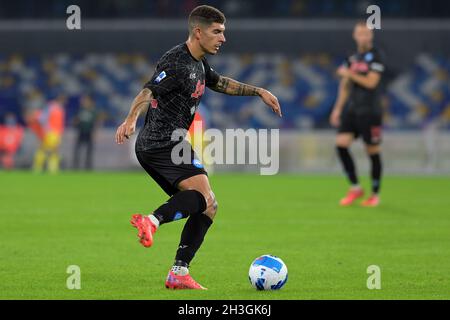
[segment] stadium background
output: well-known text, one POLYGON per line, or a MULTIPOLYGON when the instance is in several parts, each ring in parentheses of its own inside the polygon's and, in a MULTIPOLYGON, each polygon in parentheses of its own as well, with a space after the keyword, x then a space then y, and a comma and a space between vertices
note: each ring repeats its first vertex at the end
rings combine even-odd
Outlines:
MULTIPOLYGON (((193 264, 191 270, 196 279, 209 288, 208 292, 169 292, 162 285, 183 225, 176 222, 163 227, 152 250, 145 250, 136 243, 135 233, 127 221, 131 213, 149 211, 168 198, 137 165, 133 156, 133 143, 117 147, 113 140, 115 128, 124 118, 135 95, 149 77, 159 56, 174 45, 186 39, 186 15, 200 0, 83 1, 17 0, 0 2, 0 121, 5 122, 6 113, 13 112, 23 125, 26 111, 44 106, 59 93, 67 94, 66 128, 62 143, 62 171, 59 175, 33 174, 30 169, 39 140, 27 129, 16 159, 17 170, 0 172, 0 299, 7 299, 438 299, 449 299, 450 237, 448 178, 450 171, 450 3, 446 1, 397 0, 393 1, 309 0, 261 1, 202 1, 217 6, 227 14, 227 42, 210 62, 222 74, 271 89, 280 98, 284 116, 279 120, 257 99, 221 95, 207 91, 201 108, 210 128, 280 128, 280 174, 272 177, 241 173, 257 169, 244 166, 216 166, 210 180, 220 205, 219 214, 193 264), (385 52, 387 69, 384 81, 385 124, 383 154, 386 173, 382 186, 382 202, 378 208, 338 207, 338 201, 348 189, 334 150, 335 132, 327 122, 337 91, 336 68, 355 47, 350 34, 355 21, 368 16, 364 11, 370 3, 381 6, 382 30, 376 32, 375 44, 385 52), (72 121, 80 107, 80 96, 89 92, 105 119, 95 137, 94 172, 73 171, 72 160, 76 133, 72 121), (289 281, 280 292, 255 292, 247 281, 248 265, 259 255, 269 253, 281 256, 289 268, 289 281), (76 3, 81 7, 82 30, 66 30, 66 7, 76 3), (382 290, 368 290, 366 268, 375 264, 382 268, 382 290), (82 273, 81 290, 67 290, 68 265, 79 265, 82 273)), ((353 148, 364 188, 369 185, 368 162, 359 141, 353 148)))
MULTIPOLYGON (((63 141, 63 168, 70 169, 75 135, 70 123, 78 110, 81 93, 88 93, 93 97, 97 108, 105 114, 105 122, 96 137, 94 163, 96 169, 129 169, 137 166, 132 156, 129 160, 112 142, 112 131, 124 117, 134 96, 149 77, 159 56, 175 44, 186 39, 185 16, 199 1, 186 1, 100 1, 96 3, 77 1, 81 8, 82 30, 69 31, 66 27, 68 1, 30 1, 2 2, 0 29, 0 77, 0 120, 9 111, 15 112, 21 121, 26 110, 44 105, 57 92, 64 92, 69 98, 66 110, 67 129, 63 141)), ((274 117, 259 99, 230 97, 208 92, 202 102, 202 109, 209 128, 281 128, 280 172, 336 172, 340 170, 333 152, 334 134, 327 121, 336 96, 338 80, 335 74, 336 68, 355 47, 350 32, 356 19, 366 19, 367 1, 232 1, 205 1, 220 8, 227 14, 227 42, 218 55, 210 58, 212 65, 222 74, 266 87, 279 97, 285 115, 282 120, 274 117)), ((400 1, 375 1, 381 7, 382 29, 376 32, 375 44, 386 54, 387 71, 384 77, 385 141, 386 172, 450 173, 450 140, 448 136, 450 125, 450 99, 449 76, 450 37, 449 6, 445 1, 400 1)), ((17 156, 17 167, 29 168, 36 142, 31 133, 27 132, 17 156)), ((241 166, 218 166, 215 170, 240 171, 249 169, 241 166)), ((359 159, 364 155, 358 143, 354 151, 359 159)))

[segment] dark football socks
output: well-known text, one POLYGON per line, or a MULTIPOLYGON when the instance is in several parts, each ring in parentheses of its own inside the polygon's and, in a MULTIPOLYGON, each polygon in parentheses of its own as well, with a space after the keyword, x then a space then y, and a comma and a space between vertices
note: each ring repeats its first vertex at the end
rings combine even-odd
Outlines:
POLYGON ((178 250, 177 251, 175 259, 175 265, 183 266, 187 267, 194 257, 196 253, 200 247, 209 228, 213 222, 211 218, 205 214, 194 214, 189 217, 186 223, 182 232, 178 250))
POLYGON ((381 181, 382 169, 382 163, 380 154, 372 154, 374 155, 370 155, 371 165, 372 190, 373 194, 378 194, 380 190, 381 181))
POLYGON ((159 225, 188 217, 188 216, 203 213, 207 208, 206 201, 203 195, 199 192, 195 190, 185 190, 177 193, 173 196, 165 203, 155 210, 153 214, 157 219, 159 221, 159 225))
POLYGON ((358 184, 358 180, 355 167, 354 162, 348 148, 341 147, 337 147, 337 152, 342 165, 345 172, 349 180, 353 186, 359 185, 358 184))

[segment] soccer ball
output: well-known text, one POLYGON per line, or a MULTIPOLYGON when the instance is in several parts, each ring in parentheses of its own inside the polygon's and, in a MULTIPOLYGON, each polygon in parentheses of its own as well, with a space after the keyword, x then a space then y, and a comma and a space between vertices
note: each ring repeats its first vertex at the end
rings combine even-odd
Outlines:
POLYGON ((279 258, 275 256, 271 255, 264 255, 255 259, 251 265, 249 271, 249 279, 252 286, 258 290, 277 290, 283 287, 287 281, 288 277, 288 271, 286 266, 284 262, 279 258))

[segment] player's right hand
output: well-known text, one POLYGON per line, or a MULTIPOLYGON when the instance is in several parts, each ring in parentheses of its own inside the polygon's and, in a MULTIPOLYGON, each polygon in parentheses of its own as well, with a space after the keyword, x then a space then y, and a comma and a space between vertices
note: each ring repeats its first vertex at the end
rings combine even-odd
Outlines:
POLYGON ((132 121, 127 121, 127 120, 121 124, 116 131, 115 140, 117 144, 123 144, 125 140, 125 138, 128 139, 135 133, 136 123, 132 121))
POLYGON ((331 113, 330 118, 330 124, 334 127, 338 127, 340 124, 340 112, 336 110, 335 110, 331 113))

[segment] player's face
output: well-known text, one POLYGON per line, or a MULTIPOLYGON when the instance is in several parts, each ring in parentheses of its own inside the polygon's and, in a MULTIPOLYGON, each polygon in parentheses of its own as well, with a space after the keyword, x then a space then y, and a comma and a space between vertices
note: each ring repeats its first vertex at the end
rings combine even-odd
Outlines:
POLYGON ((365 49, 371 47, 373 39, 373 31, 369 29, 364 25, 357 25, 354 30, 353 37, 356 42, 358 47, 365 48, 365 49))
POLYGON ((219 50, 221 45, 226 41, 224 34, 225 28, 224 24, 217 23, 213 23, 206 28, 202 28, 200 39, 200 44, 202 48, 206 53, 211 54, 217 54, 219 50))

